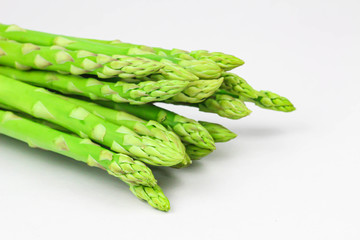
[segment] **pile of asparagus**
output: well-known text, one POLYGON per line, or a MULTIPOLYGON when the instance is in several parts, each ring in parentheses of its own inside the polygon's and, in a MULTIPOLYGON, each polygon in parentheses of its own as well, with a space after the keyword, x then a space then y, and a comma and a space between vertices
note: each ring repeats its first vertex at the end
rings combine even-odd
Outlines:
POLYGON ((165 49, 120 42, 79 38, 52 34, 24 29, 16 25, 0 25, 0 133, 28 143, 30 147, 36 147, 55 152, 86 163, 90 166, 101 168, 129 185, 130 189, 137 197, 146 201, 153 207, 166 212, 171 208, 169 202, 159 186, 149 166, 160 166, 180 168, 189 166, 195 160, 202 158, 215 150, 215 142, 225 142, 235 138, 236 134, 219 124, 194 120, 154 105, 154 101, 185 105, 232 119, 239 119, 251 113, 244 102, 251 102, 262 108, 286 112, 296 110, 289 100, 269 91, 258 91, 251 87, 244 79, 233 73, 227 72, 245 63, 240 59, 224 53, 199 50, 190 52, 178 49, 165 49))

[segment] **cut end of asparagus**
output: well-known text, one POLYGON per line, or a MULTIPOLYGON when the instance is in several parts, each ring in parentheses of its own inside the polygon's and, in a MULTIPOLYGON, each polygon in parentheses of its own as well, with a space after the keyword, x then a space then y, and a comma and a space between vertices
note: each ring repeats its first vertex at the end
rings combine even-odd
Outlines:
POLYGON ((147 201, 151 206, 159 210, 164 211, 166 212, 170 210, 170 203, 160 187, 157 185, 153 187, 147 187, 139 185, 130 185, 130 189, 133 193, 134 195, 140 199, 147 201))

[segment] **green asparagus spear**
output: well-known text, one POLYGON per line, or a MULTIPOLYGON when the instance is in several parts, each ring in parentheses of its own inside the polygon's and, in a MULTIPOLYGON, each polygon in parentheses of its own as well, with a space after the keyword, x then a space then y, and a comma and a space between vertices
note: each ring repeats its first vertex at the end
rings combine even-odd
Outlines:
POLYGON ((120 103, 107 102, 101 101, 100 104, 108 107, 114 109, 127 112, 143 119, 157 121, 176 133, 180 138, 184 142, 196 145, 197 146, 208 149, 215 149, 214 141, 211 136, 203 126, 196 121, 177 114, 173 112, 167 110, 150 104, 138 105, 136 106, 128 104, 120 103))
MULTIPOLYGON (((96 43, 83 39, 68 36, 64 36, 29 30, 26 30, 15 25, 6 25, 0 24, 0 36, 23 43, 31 43, 44 46, 52 46, 54 45, 64 47, 70 50, 83 50, 98 54, 104 54, 115 58, 118 55, 126 55, 132 57, 138 58, 138 57, 150 59, 147 63, 152 63, 155 61, 163 63, 166 65, 165 69, 161 70, 162 75, 167 79, 195 80, 198 78, 194 75, 188 71, 197 71, 206 76, 210 74, 211 78, 218 78, 221 73, 221 69, 216 64, 209 60, 203 61, 176 60, 176 59, 169 57, 162 57, 146 52, 140 51, 136 48, 123 49, 109 44, 96 43), (212 73, 216 71, 216 75, 212 73), (181 68, 176 65, 177 63, 181 68)), ((143 69, 135 69, 138 70, 145 70, 143 69)))
POLYGON ((278 111, 286 112, 290 112, 296 110, 295 106, 286 98, 279 95, 275 93, 268 91, 264 91, 262 90, 257 92, 258 97, 256 99, 246 98, 241 97, 244 101, 248 102, 252 102, 256 105, 262 108, 267 109, 278 111))
POLYGON ((128 83, 120 81, 116 83, 106 82, 102 82, 92 78, 85 78, 78 76, 65 75, 53 72, 39 71, 23 71, 8 67, 0 66, 0 74, 38 86, 47 88, 61 92, 65 94, 70 94, 88 97, 92 99, 100 99, 109 100, 117 102, 128 102, 132 104, 140 104, 157 101, 162 101, 176 95, 185 89, 188 83, 185 81, 174 80, 154 81, 144 81, 137 83, 128 83))
POLYGON ((116 46, 125 48, 136 47, 145 51, 152 52, 158 55, 163 56, 171 56, 180 59, 184 59, 191 60, 195 59, 199 60, 203 60, 205 59, 214 61, 219 67, 225 71, 228 71, 244 64, 244 61, 236 57, 231 55, 218 52, 209 52, 205 50, 198 50, 190 52, 178 49, 173 49, 171 50, 162 48, 145 46, 143 45, 137 45, 128 43, 124 43, 118 40, 109 41, 105 40, 98 40, 88 39, 88 40, 100 43, 104 43, 116 45, 116 46))
POLYGON ((131 190, 135 196, 136 196, 140 199, 147 201, 151 206, 159 210, 164 211, 169 211, 170 209, 170 203, 169 201, 164 194, 162 190, 158 185, 154 187, 150 187, 139 185, 129 185, 131 190))
POLYGON ((237 136, 235 133, 223 126, 219 124, 203 121, 199 121, 200 124, 206 128, 206 129, 210 134, 213 138, 215 142, 225 142, 229 141, 233 139, 237 136))
MULTIPOLYGON (((236 137, 237 135, 228 129, 223 126, 219 124, 208 122, 203 121, 199 121, 199 122, 210 134, 213 138, 215 142, 226 142, 236 137)), ((208 155, 213 151, 211 150, 202 148, 191 144, 187 144, 186 147, 186 152, 191 159, 192 160, 197 160, 202 158, 208 155)))
POLYGON ((184 157, 182 149, 171 148, 159 141, 146 136, 140 136, 128 128, 111 123, 89 112, 83 108, 69 102, 65 99, 42 88, 38 88, 0 75, 0 103, 10 106, 35 117, 44 119, 64 127, 82 137, 88 137, 95 141, 108 147, 114 151, 126 154, 151 165, 171 166, 183 161, 184 157))
POLYGON ((121 179, 125 182, 131 184, 137 184, 149 186, 156 186, 156 181, 150 169, 141 162, 132 160, 129 156, 122 154, 116 154, 94 143, 88 139, 83 139, 51 128, 14 114, 13 112, 0 110, 0 133, 20 140, 28 143, 30 147, 36 147, 51 151, 70 157, 88 164, 89 166, 98 167, 106 171, 110 174, 121 179))
POLYGON ((233 69, 244 64, 244 61, 232 55, 221 53, 223 52, 209 52, 205 50, 199 50, 197 51, 192 51, 191 50, 190 55, 196 59, 200 60, 204 59, 208 59, 212 60, 220 67, 225 71, 228 71, 233 69))
POLYGON ((21 43, 10 40, 0 40, 0 64, 16 68, 22 70, 37 69, 53 71, 59 71, 65 73, 70 73, 74 75, 89 74, 96 75, 100 78, 108 78, 117 76, 121 78, 142 77, 158 71, 162 66, 162 64, 157 62, 128 56, 120 56, 112 57, 100 54, 99 55, 81 50, 77 51, 70 51, 58 46, 47 47, 35 45, 31 43, 21 43))
POLYGON ((214 151, 212 150, 203 148, 190 144, 188 145, 186 145, 186 152, 192 161, 193 160, 198 160, 208 155, 214 151))
POLYGON ((192 160, 189 155, 186 154, 186 156, 184 160, 178 164, 171 167, 173 168, 177 168, 177 169, 189 167, 192 163, 192 160))
MULTIPOLYGON (((179 65, 184 68, 198 77, 203 79, 207 79, 218 78, 222 71, 220 66, 224 66, 225 62, 229 63, 229 60, 212 57, 207 58, 203 57, 195 58, 188 53, 184 51, 174 50, 168 50, 160 48, 153 48, 146 46, 127 43, 123 43, 118 41, 107 41, 88 39, 84 39, 76 38, 79 40, 86 40, 94 42, 100 44, 110 45, 118 47, 123 52, 128 52, 126 53, 142 56, 142 55, 147 56, 151 59, 160 61, 162 59, 167 59, 179 65)), ((236 57, 229 55, 223 54, 228 59, 236 57)), ((214 53, 208 53, 209 57, 214 53)), ((221 53, 215 53, 219 55, 221 53)))
POLYGON ((250 114, 251 112, 246 106, 243 102, 243 101, 238 98, 233 97, 229 95, 220 93, 215 93, 213 96, 200 103, 194 104, 192 106, 198 107, 200 111, 207 112, 216 113, 220 116, 232 119, 239 119, 246 116, 250 114))
POLYGON ((162 211, 168 211, 170 208, 170 204, 160 187, 156 184, 156 180, 151 171, 146 165, 139 161, 133 160, 128 156, 123 154, 116 154, 103 148, 87 139, 83 139, 51 128, 55 127, 61 129, 58 125, 52 124, 50 128, 41 124, 34 122, 35 118, 30 119, 13 114, 12 112, 0 110, 0 133, 1 133, 28 143, 32 147, 39 147, 43 149, 53 151, 86 163, 90 166, 94 167, 98 167, 106 171, 110 174, 122 180, 129 185, 130 189, 134 195, 140 199, 147 201, 153 207, 162 211))
POLYGON ((173 132, 168 130, 158 122, 151 120, 147 122, 139 118, 129 114, 125 112, 119 111, 101 106, 97 104, 73 98, 64 98, 74 104, 78 106, 82 107, 88 111, 108 121, 120 126, 124 126, 141 136, 147 136, 155 140, 162 142, 163 145, 166 145, 170 148, 175 148, 174 151, 182 151, 185 155, 185 148, 178 136, 173 132))
POLYGON ((269 91, 258 91, 252 88, 244 79, 233 73, 223 73, 222 76, 224 79, 223 83, 220 88, 226 91, 228 95, 239 96, 243 101, 248 102, 253 102, 258 106, 263 108, 268 109, 279 111, 288 112, 294 111, 295 109, 294 105, 286 98, 278 95, 269 91))
POLYGON ((222 83, 223 79, 221 77, 220 79, 210 80, 201 80, 191 81, 183 91, 171 98, 165 101, 168 102, 173 102, 194 103, 198 103, 204 101, 204 100, 212 95, 218 90, 222 83))

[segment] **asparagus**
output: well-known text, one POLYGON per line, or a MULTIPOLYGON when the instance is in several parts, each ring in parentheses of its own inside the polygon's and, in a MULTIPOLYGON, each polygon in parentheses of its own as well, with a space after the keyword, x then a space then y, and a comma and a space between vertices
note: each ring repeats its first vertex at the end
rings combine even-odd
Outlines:
POLYGON ((208 80, 201 80, 191 81, 183 91, 171 98, 166 101, 167 102, 174 102, 195 103, 201 102, 203 101, 207 98, 214 94, 219 88, 222 83, 223 79, 221 77, 220 79, 208 80))
POLYGON ((108 121, 120 126, 124 126, 141 136, 147 136, 152 139, 162 142, 162 144, 167 146, 175 151, 182 151, 185 155, 185 148, 178 136, 173 132, 168 130, 158 122, 151 120, 147 122, 135 116, 129 114, 125 112, 119 111, 101 106, 97 104, 77 99, 71 98, 64 98, 74 104, 78 106, 82 107, 86 110, 108 121))
POLYGON ((186 152, 192 161, 193 160, 198 160, 208 155, 214 151, 212 150, 203 148, 190 144, 188 145, 186 145, 186 152))
POLYGON ((219 115, 220 116, 232 119, 239 119, 244 117, 250 114, 251 112, 246 106, 243 102, 243 101, 238 98, 233 97, 229 95, 220 93, 215 93, 213 96, 200 103, 194 104, 192 106, 198 107, 200 111, 207 112, 215 113, 219 115))
POLYGON ((206 128, 206 129, 210 134, 213 138, 215 142, 225 142, 229 141, 233 139, 237 136, 235 133, 223 126, 219 124, 203 121, 199 121, 200 124, 206 128))
MULTIPOLYGON (((123 43, 118 41, 104 41, 100 40, 86 39, 86 40, 102 44, 115 46, 124 51, 131 54, 142 55, 150 57, 150 59, 156 60, 167 59, 179 65, 184 68, 198 77, 203 79, 207 79, 218 78, 222 71, 221 66, 224 66, 224 63, 220 64, 225 61, 218 58, 217 59, 213 58, 214 59, 204 57, 200 58, 195 58, 188 53, 182 50, 180 54, 176 48, 175 51, 167 50, 160 48, 153 48, 146 46, 127 43, 123 43)), ((207 54, 211 55, 212 53, 207 54)), ((230 56, 234 58, 236 57, 230 56)), ((228 60, 224 60, 228 62, 228 60)))
POLYGON ((247 102, 253 102, 258 106, 267 109, 286 112, 290 112, 295 110, 294 106, 288 99, 277 94, 273 93, 269 91, 258 91, 254 89, 242 78, 235 74, 231 73, 223 73, 222 76, 224 79, 223 83, 220 88, 228 92, 226 94, 234 96, 238 96, 242 99, 247 102))
POLYGON ((140 199, 147 201, 151 206, 159 210, 164 211, 169 211, 170 209, 170 203, 166 196, 164 194, 161 189, 158 185, 154 187, 150 187, 139 185, 130 185, 130 189, 133 193, 136 196, 140 199))
POLYGON ((208 149, 215 149, 214 141, 211 136, 203 126, 196 121, 177 114, 162 108, 149 104, 140 105, 136 106, 128 104, 121 103, 105 102, 101 101, 99 103, 110 108, 118 110, 127 112, 132 114, 143 119, 157 121, 176 133, 180 138, 183 142, 193 144, 200 147, 208 149))
POLYGON ((205 59, 214 61, 219 67, 225 71, 228 71, 233 69, 244 64, 244 61, 232 55, 226 54, 219 52, 209 52, 205 50, 198 50, 189 52, 179 49, 170 49, 172 50, 156 47, 152 47, 127 43, 124 43, 119 40, 108 41, 106 40, 98 40, 88 39, 88 40, 100 43, 104 43, 111 44, 115 45, 119 47, 137 47, 142 50, 155 53, 161 56, 170 56, 175 57, 179 59, 186 59, 193 60, 191 59, 203 60, 205 59))
POLYGON ((116 76, 121 78, 142 77, 146 76, 159 70, 162 66, 162 64, 157 62, 128 56, 116 56, 116 59, 112 57, 100 54, 96 54, 82 50, 76 51, 70 51, 58 46, 47 47, 35 45, 31 43, 20 43, 10 40, 0 40, 0 64, 16 68, 22 70, 37 69, 53 71, 59 71, 65 73, 70 73, 74 75, 89 74, 96 75, 100 78, 108 78, 116 76))
POLYGON ((6 25, 0 24, 0 36, 20 42, 32 43, 44 46, 50 46, 54 45, 64 47, 70 50, 83 50, 98 54, 103 54, 115 57, 118 55, 126 55, 129 57, 133 57, 138 58, 138 57, 150 59, 149 63, 153 63, 155 61, 165 63, 166 67, 161 72, 165 78, 170 79, 195 80, 198 78, 186 70, 202 72, 204 75, 216 72, 216 74, 212 74, 210 78, 218 78, 221 73, 221 69, 211 61, 201 61, 177 60, 173 58, 157 56, 157 55, 146 52, 139 51, 137 48, 124 49, 108 44, 97 43, 84 39, 67 36, 58 35, 30 30, 26 30, 16 25, 6 25), (180 65, 183 68, 179 68, 176 64, 180 65))
POLYGON ((116 102, 128 102, 132 104, 140 104, 157 101, 162 101, 176 95, 186 88, 188 83, 185 81, 174 80, 154 81, 144 81, 137 83, 128 83, 120 81, 116 83, 104 82, 99 81, 93 78, 85 78, 78 76, 65 75, 53 72, 39 71, 23 71, 8 67, 0 66, 0 74, 25 82, 38 86, 47 88, 61 92, 65 94, 71 94, 88 97, 92 99, 99 99, 110 100, 116 102))
POLYGON ((69 102, 65 99, 42 88, 38 88, 0 75, 0 103, 10 106, 35 117, 43 119, 59 125, 73 132, 82 137, 89 137, 93 140, 112 149, 114 151, 122 153, 133 157, 146 163, 154 165, 170 166, 175 165, 184 159, 184 155, 182 149, 176 149, 176 146, 171 148, 159 141, 146 136, 140 136, 128 128, 111 123, 89 112, 83 108, 69 102))
POLYGON ((208 59, 212 60, 221 68, 225 71, 228 71, 233 69, 244 64, 244 61, 232 55, 221 53, 223 52, 209 52, 205 50, 197 50, 199 51, 194 51, 190 52, 190 55, 196 59, 200 60, 203 59, 208 59))
POLYGON ((79 161, 86 163, 90 166, 100 168, 107 171, 110 174, 129 184, 135 184, 149 186, 156 186, 156 181, 150 169, 146 165, 139 161, 135 161, 128 156, 123 154, 116 154, 94 143, 88 139, 84 139, 59 131, 17 115, 10 111, 6 111, 0 110, 0 133, 28 143, 30 147, 36 147, 55 152, 72 158, 79 161))

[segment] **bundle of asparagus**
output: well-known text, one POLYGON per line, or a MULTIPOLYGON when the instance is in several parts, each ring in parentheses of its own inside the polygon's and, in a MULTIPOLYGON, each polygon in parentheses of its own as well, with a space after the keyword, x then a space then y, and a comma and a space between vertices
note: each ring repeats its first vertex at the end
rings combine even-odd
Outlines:
POLYGON ((192 162, 206 156, 215 150, 215 142, 226 142, 236 137, 236 134, 220 124, 194 120, 154 105, 154 101, 185 105, 232 119, 239 119, 251 113, 244 102, 251 102, 262 108, 286 112, 296 110, 289 100, 269 91, 258 91, 253 88, 242 78, 228 71, 244 64, 242 60, 234 56, 218 52, 209 52, 204 50, 188 51, 177 49, 166 49, 113 41, 79 38, 27 30, 15 25, 0 24, 0 133, 28 143, 30 147, 36 147, 55 152, 104 170, 128 184, 132 193, 158 210, 167 211, 171 208, 169 202, 159 186, 149 166, 159 166, 180 168, 189 166, 192 162))

